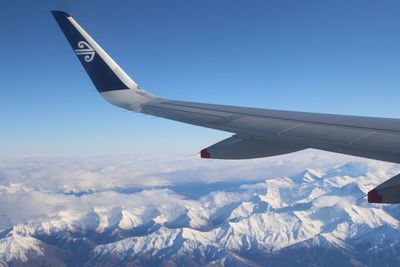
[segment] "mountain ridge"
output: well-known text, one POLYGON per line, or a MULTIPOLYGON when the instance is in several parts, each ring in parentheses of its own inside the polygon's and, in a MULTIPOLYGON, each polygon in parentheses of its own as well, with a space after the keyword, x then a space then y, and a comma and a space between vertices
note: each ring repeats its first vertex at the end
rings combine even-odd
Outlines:
MULTIPOLYGON (((48 217, 30 220, 3 228, 0 237, 0 266, 25 266, 44 263, 49 266, 74 266, 78 265, 97 266, 119 265, 124 266, 178 266, 182 265, 203 266, 296 266, 313 265, 336 266, 382 266, 382 259, 391 264, 400 264, 400 257, 396 256, 400 249, 400 213, 394 206, 368 204, 365 199, 358 199, 375 185, 380 172, 361 165, 348 163, 329 169, 307 169, 292 177, 283 177, 240 183, 226 191, 221 190, 208 192, 199 197, 190 198, 168 188, 147 189, 130 193, 133 198, 146 198, 142 206, 117 205, 108 207, 97 205, 88 212, 77 210, 61 210, 48 217)), ((14 191, 30 192, 29 187, 12 185, 14 191)), ((91 196, 83 195, 79 199, 85 200, 91 196)), ((112 202, 113 192, 107 194, 112 202)), ((93 197, 100 193, 92 192, 93 197)))

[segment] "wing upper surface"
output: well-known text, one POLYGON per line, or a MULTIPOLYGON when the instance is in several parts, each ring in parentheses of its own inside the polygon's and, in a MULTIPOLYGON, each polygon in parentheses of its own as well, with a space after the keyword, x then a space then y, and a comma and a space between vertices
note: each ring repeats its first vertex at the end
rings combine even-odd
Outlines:
POLYGON ((109 102, 122 108, 182 122, 225 131, 233 133, 242 141, 231 143, 232 139, 223 143, 225 147, 229 147, 232 152, 227 154, 223 151, 218 151, 220 157, 253 157, 249 151, 241 155, 240 151, 246 149, 251 146, 256 147, 260 146, 269 148, 268 152, 262 151, 255 154, 260 155, 272 155, 284 153, 310 147, 340 153, 359 156, 393 162, 400 162, 400 120, 379 118, 321 114, 240 107, 165 100, 154 96, 141 89, 70 15, 61 11, 52 11, 53 15, 86 71, 101 95, 109 102))
POLYGON ((294 142, 313 148, 388 161, 399 162, 400 158, 400 120, 393 119, 324 114, 273 110, 217 105, 177 101, 161 100, 143 105, 141 111, 147 114, 201 126, 231 132, 243 136, 254 136, 265 139, 272 138, 294 142))

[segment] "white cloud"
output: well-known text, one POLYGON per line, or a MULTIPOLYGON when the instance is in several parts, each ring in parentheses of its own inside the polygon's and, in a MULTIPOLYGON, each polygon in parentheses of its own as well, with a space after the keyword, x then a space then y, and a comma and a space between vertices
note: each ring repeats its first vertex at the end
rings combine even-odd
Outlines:
POLYGON ((35 188, 52 191, 69 191, 74 192, 78 191, 110 189, 115 187, 152 186, 160 186, 169 184, 195 182, 206 182, 262 179, 279 176, 288 176, 293 175, 307 168, 326 168, 350 161, 365 162, 365 160, 312 150, 308 150, 289 155, 261 159, 232 161, 216 160, 206 160, 191 156, 171 155, 144 157, 130 156, 58 158, 37 158, 33 157, 4 159, 0 162, 0 184, 19 183, 35 188))
MULTIPOLYGON (((0 223, 5 227, 11 224, 60 216, 84 216, 94 210, 109 210, 117 206, 129 210, 134 214, 146 211, 158 210, 163 215, 157 220, 172 221, 189 209, 201 210, 205 208, 212 209, 250 198, 256 190, 265 190, 268 185, 262 182, 256 185, 242 185, 241 189, 248 193, 213 192, 196 201, 188 199, 162 186, 183 183, 228 181, 243 180, 247 181, 262 180, 275 177, 291 176, 299 173, 307 168, 329 168, 351 161, 349 168, 354 171, 353 175, 357 176, 357 171, 364 173, 369 168, 373 169, 373 175, 379 175, 387 178, 398 170, 394 164, 383 163, 310 150, 289 155, 263 159, 236 161, 207 160, 184 156, 133 156, 49 158, 33 157, 3 159, 0 163, 0 223), (127 194, 120 191, 145 186, 147 190, 127 194), (77 196, 78 192, 89 192, 89 194, 77 196)), ((340 168, 335 168, 336 172, 340 172, 340 168)))

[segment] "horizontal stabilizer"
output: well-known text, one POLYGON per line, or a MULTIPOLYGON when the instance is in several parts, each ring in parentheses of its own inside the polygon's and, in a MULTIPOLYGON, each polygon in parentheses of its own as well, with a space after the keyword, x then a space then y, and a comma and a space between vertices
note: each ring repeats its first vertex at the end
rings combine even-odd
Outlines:
POLYGON ((372 190, 368 192, 368 202, 371 203, 388 203, 393 204, 400 203, 400 174, 398 174, 385 182, 381 184, 372 190))
POLYGON ((252 137, 246 138, 235 135, 200 151, 201 158, 224 159, 244 159, 259 158, 280 155, 298 151, 301 150, 308 148, 300 144, 272 139, 268 139, 254 138, 252 137))

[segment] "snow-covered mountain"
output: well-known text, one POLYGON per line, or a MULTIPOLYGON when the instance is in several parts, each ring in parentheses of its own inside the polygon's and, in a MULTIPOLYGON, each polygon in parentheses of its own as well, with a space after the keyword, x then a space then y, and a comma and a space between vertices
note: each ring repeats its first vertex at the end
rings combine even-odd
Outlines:
POLYGON ((29 201, 42 202, 43 216, 38 213, 27 217, 21 216, 30 212, 28 208, 14 211, 21 219, 18 223, 4 214, 0 219, 0 266, 31 266, 35 265, 58 266, 269 266, 400 266, 400 209, 395 205, 375 205, 367 203, 364 194, 388 178, 396 169, 371 166, 367 163, 353 162, 338 165, 332 168, 307 169, 293 176, 247 181, 208 183, 184 183, 153 187, 124 188, 111 186, 107 189, 71 193, 66 191, 50 192, 41 188, 28 187, 26 183, 2 185, 0 189, 2 203, 11 203, 10 199, 14 194, 29 201))

